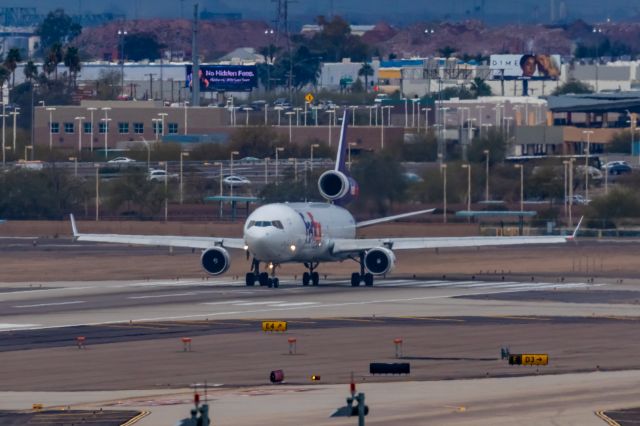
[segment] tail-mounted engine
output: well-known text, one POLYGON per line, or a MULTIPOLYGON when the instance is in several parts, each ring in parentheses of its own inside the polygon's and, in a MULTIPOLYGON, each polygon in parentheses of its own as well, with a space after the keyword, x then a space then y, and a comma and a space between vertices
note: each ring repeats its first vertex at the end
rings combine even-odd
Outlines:
POLYGON ((342 172, 335 170, 330 170, 323 173, 318 180, 318 186, 320 194, 329 201, 346 203, 352 199, 357 198, 359 189, 357 183, 354 179, 342 172))
POLYGON ((202 252, 201 259, 201 263, 204 270, 212 275, 219 275, 225 272, 229 269, 230 263, 228 252, 223 247, 213 247, 202 252))
POLYGON ((392 250, 384 247, 377 247, 366 252, 364 259, 364 265, 367 271, 374 275, 383 275, 388 273, 394 269, 396 260, 395 255, 392 250))

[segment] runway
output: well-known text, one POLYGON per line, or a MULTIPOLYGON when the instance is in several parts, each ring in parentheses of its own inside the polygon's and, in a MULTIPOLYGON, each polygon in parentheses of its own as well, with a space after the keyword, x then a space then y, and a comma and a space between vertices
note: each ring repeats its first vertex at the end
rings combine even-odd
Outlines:
MULTIPOLYGON (((206 280, 164 280, 6 284, 0 287, 0 329, 4 331, 103 324, 134 321, 221 319, 262 319, 266 317, 290 318, 305 317, 354 317, 424 315, 437 316, 454 316, 463 313, 469 316, 502 315, 600 316, 638 316, 638 310, 633 301, 638 299, 630 286, 598 282, 528 282, 468 280, 464 281, 400 279, 378 280, 372 288, 354 288, 343 280, 326 280, 318 287, 304 287, 285 276, 279 289, 244 286, 240 281, 224 279, 206 280), (627 291, 628 304, 586 303, 564 303, 554 301, 552 297, 535 302, 517 300, 518 293, 547 292, 562 294, 562 302, 571 302, 571 292, 579 290, 585 293, 627 291)), ((597 302, 601 297, 592 297, 590 301, 597 302)))

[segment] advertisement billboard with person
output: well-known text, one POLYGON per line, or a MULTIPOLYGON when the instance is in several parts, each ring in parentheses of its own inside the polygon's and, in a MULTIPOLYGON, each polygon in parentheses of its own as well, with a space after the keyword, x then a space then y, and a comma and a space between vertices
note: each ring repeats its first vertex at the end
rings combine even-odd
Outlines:
POLYGON ((509 80, 517 79, 548 80, 556 80, 560 77, 561 71, 560 63, 561 65, 560 55, 556 55, 540 54, 536 55, 530 54, 500 54, 500 55, 490 55, 490 62, 491 78, 498 80, 502 79, 509 80))
MULTIPOLYGON (((198 78, 201 92, 225 92, 223 91, 237 92, 250 91, 257 86, 257 70, 256 66, 222 65, 200 65, 198 78)), ((193 78, 192 65, 186 65, 186 87, 190 88, 192 84, 193 78)))

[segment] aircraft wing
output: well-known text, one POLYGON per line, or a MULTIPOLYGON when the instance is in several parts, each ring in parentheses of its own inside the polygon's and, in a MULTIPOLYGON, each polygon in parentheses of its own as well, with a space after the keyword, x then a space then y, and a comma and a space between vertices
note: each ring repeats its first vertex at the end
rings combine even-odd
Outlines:
POLYGON ((79 233, 73 215, 70 215, 74 239, 78 241, 85 241, 115 243, 126 244, 175 247, 179 247, 203 249, 219 246, 235 249, 243 249, 245 244, 244 240, 240 238, 206 237, 180 236, 148 235, 103 234, 91 234, 79 233))
POLYGON ((397 220, 400 219, 422 214, 432 213, 436 209, 427 209, 425 210, 415 211, 396 215, 359 222, 356 224, 356 228, 365 227, 397 220))
POLYGON ((430 237, 424 238, 420 237, 388 238, 348 239, 337 239, 333 241, 333 254, 344 253, 358 252, 371 249, 375 247, 388 247, 394 250, 441 248, 475 247, 488 246, 520 245, 537 244, 547 244, 564 243, 573 239, 573 236, 527 236, 519 237, 430 237))

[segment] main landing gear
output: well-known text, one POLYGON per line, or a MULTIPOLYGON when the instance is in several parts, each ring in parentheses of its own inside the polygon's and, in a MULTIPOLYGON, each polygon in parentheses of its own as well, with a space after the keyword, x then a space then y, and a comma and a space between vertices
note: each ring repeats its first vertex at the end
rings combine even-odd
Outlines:
POLYGON ((311 283, 314 286, 318 286, 319 282, 319 273, 314 271, 320 263, 315 263, 304 263, 305 267, 309 269, 309 272, 304 272, 302 278, 302 282, 303 286, 307 286, 311 283))
MULTIPOLYGON (((279 279, 274 276, 269 278, 269 274, 265 272, 260 273, 259 266, 260 262, 255 259, 252 262, 252 272, 248 272, 245 277, 246 281, 246 286, 254 286, 257 280, 260 286, 265 286, 271 288, 279 288, 279 279)), ((275 271, 275 264, 272 270, 275 271)))
POLYGON ((360 252, 359 256, 359 260, 352 259, 360 264, 360 273, 356 272, 352 273, 351 278, 351 286, 355 287, 359 286, 362 281, 365 285, 369 287, 373 286, 373 281, 374 281, 372 273, 365 273, 364 258, 365 252, 360 252))

